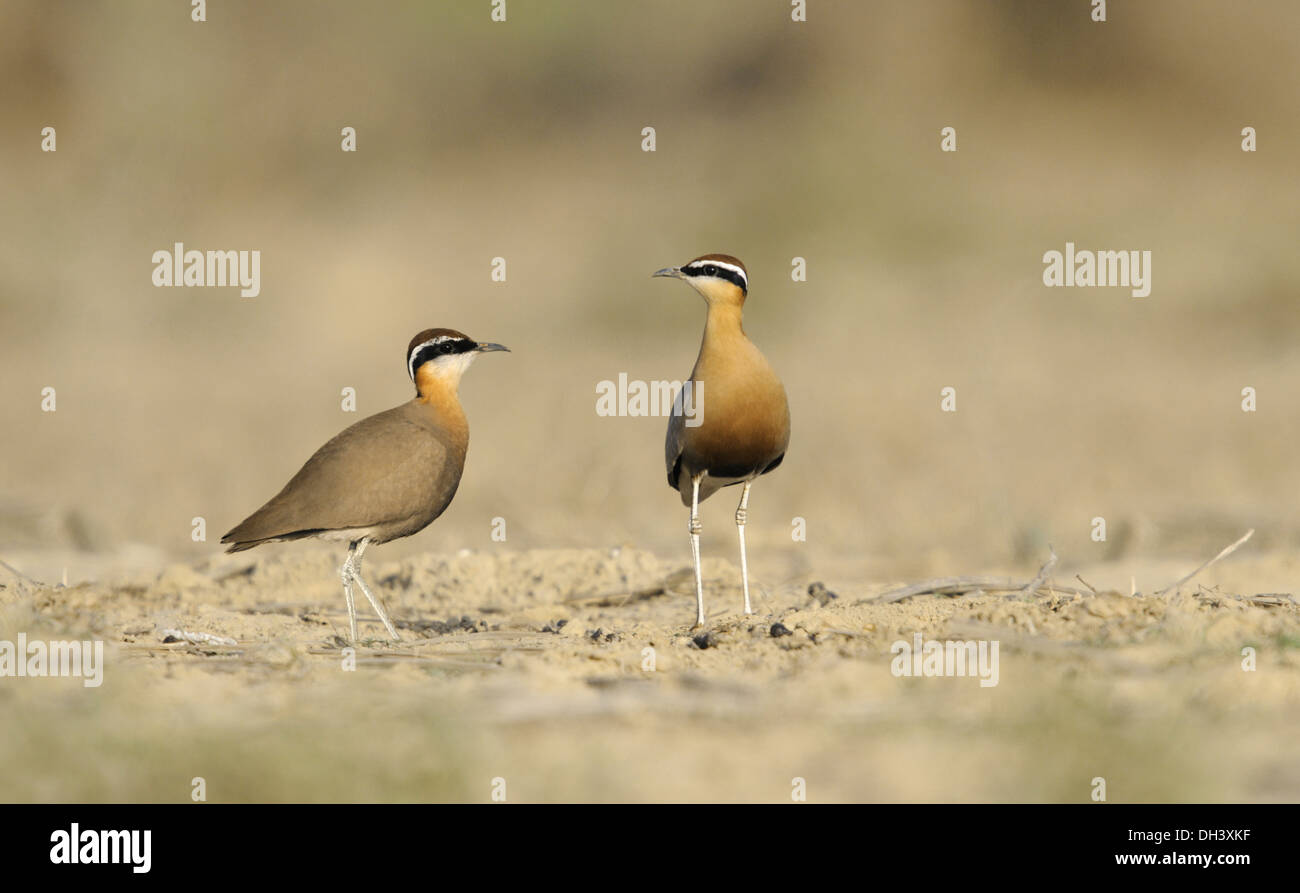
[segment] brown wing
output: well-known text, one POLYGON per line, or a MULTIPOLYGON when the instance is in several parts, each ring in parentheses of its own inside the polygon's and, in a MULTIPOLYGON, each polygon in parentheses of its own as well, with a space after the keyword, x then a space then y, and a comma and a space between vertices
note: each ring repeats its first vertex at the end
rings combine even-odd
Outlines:
POLYGON ((670 414, 665 443, 665 457, 668 483, 671 488, 678 490, 681 471, 681 458, 684 448, 684 429, 685 415, 677 413, 670 414))
POLYGON ((223 543, 240 543, 292 537, 296 534, 411 522, 424 518, 417 530, 441 514, 453 496, 463 468, 464 451, 438 437, 436 432, 403 406, 366 418, 345 430, 321 447, 275 497, 222 538, 223 543))

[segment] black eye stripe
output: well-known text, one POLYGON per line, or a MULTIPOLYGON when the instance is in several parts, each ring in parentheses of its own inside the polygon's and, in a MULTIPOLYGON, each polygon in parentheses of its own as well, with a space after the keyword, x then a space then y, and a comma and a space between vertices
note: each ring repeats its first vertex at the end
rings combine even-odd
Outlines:
POLYGON ((445 340, 437 343, 423 345, 415 351, 410 367, 413 371, 418 369, 425 363, 443 356, 466 353, 477 349, 477 343, 466 339, 445 340))
POLYGON ((743 274, 728 267, 713 264, 697 263, 683 268, 683 272, 689 276, 710 276, 723 279, 734 284, 744 292, 747 292, 747 282, 743 274))

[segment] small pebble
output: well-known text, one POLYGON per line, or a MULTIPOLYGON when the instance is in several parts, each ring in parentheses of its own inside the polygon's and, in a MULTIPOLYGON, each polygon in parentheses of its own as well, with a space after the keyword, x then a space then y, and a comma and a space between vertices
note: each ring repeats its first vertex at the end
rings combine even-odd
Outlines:
POLYGON ((810 584, 808 588, 808 595, 816 600, 823 607, 829 604, 830 601, 838 598, 837 594, 827 589, 822 582, 818 581, 810 584))

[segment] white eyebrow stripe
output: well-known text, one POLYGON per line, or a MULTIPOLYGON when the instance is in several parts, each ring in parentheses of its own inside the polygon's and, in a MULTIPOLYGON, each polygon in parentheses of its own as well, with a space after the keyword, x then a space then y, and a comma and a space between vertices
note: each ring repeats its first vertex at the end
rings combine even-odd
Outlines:
POLYGON ((743 281, 747 282, 747 277, 744 270, 730 263, 714 260, 708 260, 706 261, 697 261, 687 265, 686 270, 702 270, 705 265, 712 265, 716 267, 723 268, 733 272, 740 276, 743 281))
POLYGON ((424 348, 450 340, 455 340, 453 336, 445 335, 441 335, 415 346, 411 351, 408 358, 408 371, 412 380, 414 380, 414 363, 420 352, 424 348))

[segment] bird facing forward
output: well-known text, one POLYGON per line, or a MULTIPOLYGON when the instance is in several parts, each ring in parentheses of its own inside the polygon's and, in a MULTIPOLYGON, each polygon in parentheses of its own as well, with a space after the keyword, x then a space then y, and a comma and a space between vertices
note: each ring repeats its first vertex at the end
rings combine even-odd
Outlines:
POLYGON ((749 492, 754 479, 775 469, 782 462, 789 442, 790 416, 784 387, 769 363, 742 330, 742 309, 748 289, 747 271, 739 259, 725 254, 708 254, 683 265, 659 270, 653 276, 684 279, 704 298, 708 309, 701 347, 689 380, 682 386, 694 392, 696 417, 688 422, 683 404, 676 404, 668 426, 665 449, 668 482, 690 509, 689 530, 694 567, 697 599, 697 628, 705 624, 699 540, 700 534, 699 503, 724 486, 743 484, 735 519, 738 529, 745 614, 754 613, 750 602, 745 536, 749 492))
POLYGON ((267 543, 312 537, 349 543, 348 556, 339 570, 348 609, 352 642, 357 640, 357 619, 352 586, 357 584, 394 640, 400 639, 385 610, 361 577, 361 562, 367 545, 380 544, 417 533, 439 517, 452 501, 462 474, 468 443, 468 425, 457 395, 461 377, 478 353, 509 350, 500 344, 473 341, 457 330, 439 328, 422 331, 411 340, 406 354, 407 368, 417 396, 402 405, 364 419, 344 430, 321 447, 275 497, 221 538, 233 553, 267 543))

